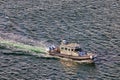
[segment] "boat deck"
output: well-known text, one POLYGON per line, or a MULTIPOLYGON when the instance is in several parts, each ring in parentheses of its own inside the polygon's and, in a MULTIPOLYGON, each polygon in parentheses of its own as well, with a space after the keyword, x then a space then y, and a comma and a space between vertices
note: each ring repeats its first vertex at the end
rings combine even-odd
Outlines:
POLYGON ((50 55, 63 58, 68 58, 74 60, 90 60, 90 56, 86 55, 87 56, 77 56, 67 55, 59 53, 50 53, 50 55))

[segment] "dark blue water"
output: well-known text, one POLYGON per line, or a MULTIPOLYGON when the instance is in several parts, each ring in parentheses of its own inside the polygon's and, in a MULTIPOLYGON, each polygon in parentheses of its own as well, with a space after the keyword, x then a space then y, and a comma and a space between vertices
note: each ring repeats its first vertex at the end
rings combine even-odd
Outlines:
POLYGON ((29 55, 29 53, 23 51, 19 52, 15 51, 11 49, 0 47, 0 80, 44 80, 48 79, 53 80, 105 80, 120 80, 120 24, 120 0, 8 0, 1 0, 0 3, 0 37, 7 39, 13 40, 27 44, 33 45, 37 45, 42 44, 42 45, 53 44, 58 45, 63 38, 71 42, 76 42, 81 44, 85 51, 95 52, 98 56, 97 60, 96 60, 95 64, 80 64, 73 62, 56 59, 51 58, 47 58, 33 55, 29 55))

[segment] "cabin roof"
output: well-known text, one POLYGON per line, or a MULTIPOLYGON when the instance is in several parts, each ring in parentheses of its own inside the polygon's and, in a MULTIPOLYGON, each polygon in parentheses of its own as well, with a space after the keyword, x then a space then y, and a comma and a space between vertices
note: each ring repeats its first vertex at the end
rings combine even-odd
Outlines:
POLYGON ((80 47, 80 45, 76 43, 70 43, 68 44, 64 44, 60 45, 63 47, 67 47, 71 48, 80 47))

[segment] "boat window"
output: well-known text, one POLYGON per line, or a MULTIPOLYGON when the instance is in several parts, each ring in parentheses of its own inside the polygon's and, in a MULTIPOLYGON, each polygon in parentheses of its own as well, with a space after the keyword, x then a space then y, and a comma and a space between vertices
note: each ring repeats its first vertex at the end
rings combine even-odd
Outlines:
POLYGON ((70 49, 67 50, 70 51, 70 49))
POLYGON ((71 49, 71 51, 74 51, 74 49, 71 49))
POLYGON ((62 46, 61 49, 64 49, 62 46))
POLYGON ((75 51, 80 51, 81 53, 82 49, 77 47, 76 49, 75 47, 75 51))
POLYGON ((64 49, 67 50, 67 48, 64 49))

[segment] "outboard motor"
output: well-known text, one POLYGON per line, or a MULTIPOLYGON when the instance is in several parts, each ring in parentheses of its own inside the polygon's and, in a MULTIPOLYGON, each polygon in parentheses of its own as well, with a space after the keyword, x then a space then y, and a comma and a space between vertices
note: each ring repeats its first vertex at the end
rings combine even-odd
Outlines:
POLYGON ((53 45, 52 45, 46 48, 47 53, 48 52, 49 52, 55 49, 56 47, 53 45))
POLYGON ((52 51, 53 50, 56 48, 55 45, 51 45, 50 47, 52 51))

